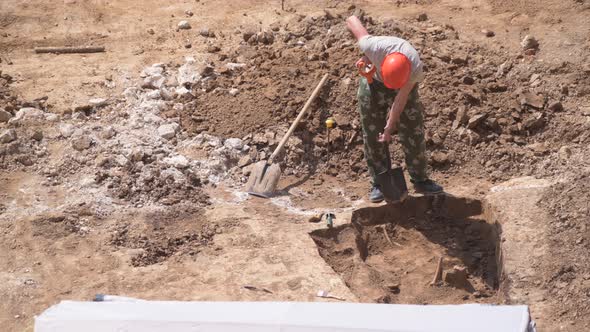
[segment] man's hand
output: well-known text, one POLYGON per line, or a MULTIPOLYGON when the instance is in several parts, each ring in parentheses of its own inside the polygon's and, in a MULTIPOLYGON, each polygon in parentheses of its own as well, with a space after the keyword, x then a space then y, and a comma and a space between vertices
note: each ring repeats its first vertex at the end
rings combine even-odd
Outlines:
POLYGON ((364 69, 362 67, 366 66, 373 63, 369 60, 367 56, 362 56, 355 64, 355 66, 360 69, 364 69))
MULTIPOLYGON (((385 127, 383 133, 380 133, 378 139, 379 142, 384 143, 390 143, 392 139, 391 133, 395 130, 395 127, 393 128, 389 127, 385 127)), ((395 125, 396 127, 396 123, 394 123, 394 127, 395 125)))

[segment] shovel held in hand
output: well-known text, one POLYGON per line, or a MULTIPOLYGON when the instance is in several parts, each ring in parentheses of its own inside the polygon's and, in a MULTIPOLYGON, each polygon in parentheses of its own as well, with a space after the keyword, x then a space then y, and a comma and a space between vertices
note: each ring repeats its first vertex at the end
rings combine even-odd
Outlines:
POLYGON ((305 114, 313 101, 317 96, 322 87, 328 78, 328 74, 325 74, 302 109, 297 117, 268 160, 264 161, 260 161, 254 165, 253 169, 246 185, 246 191, 251 195, 266 198, 271 197, 275 191, 281 174, 281 170, 278 163, 274 163, 275 159, 280 153, 289 138, 294 131, 298 124, 305 114))

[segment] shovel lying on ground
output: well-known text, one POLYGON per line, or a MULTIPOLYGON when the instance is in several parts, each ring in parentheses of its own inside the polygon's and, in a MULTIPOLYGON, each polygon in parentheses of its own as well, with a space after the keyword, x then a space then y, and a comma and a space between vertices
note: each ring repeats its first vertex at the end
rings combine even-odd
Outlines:
POLYGON ((260 161, 254 165, 252 172, 246 186, 246 191, 251 195, 266 198, 268 198, 273 195, 281 175, 281 170, 278 163, 274 163, 274 159, 278 156, 289 138, 306 112, 328 78, 328 74, 325 74, 297 117, 268 160, 264 161, 260 161))

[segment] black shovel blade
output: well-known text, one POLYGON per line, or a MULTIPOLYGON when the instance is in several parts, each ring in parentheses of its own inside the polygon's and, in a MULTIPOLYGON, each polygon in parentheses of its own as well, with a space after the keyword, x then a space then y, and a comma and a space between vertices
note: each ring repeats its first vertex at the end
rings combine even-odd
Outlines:
POLYGON ((383 194, 385 198, 388 203, 393 203, 401 201, 406 198, 408 192, 404 176, 403 171, 400 166, 395 168, 388 170, 377 175, 376 179, 377 183, 380 187, 383 194))

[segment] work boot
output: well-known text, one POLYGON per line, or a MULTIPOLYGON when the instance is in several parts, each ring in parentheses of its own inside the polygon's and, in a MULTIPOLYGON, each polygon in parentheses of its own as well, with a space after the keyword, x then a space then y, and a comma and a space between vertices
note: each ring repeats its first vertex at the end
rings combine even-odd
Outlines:
POLYGON ((439 185, 433 181, 429 179, 422 181, 416 181, 412 179, 411 181, 413 184, 415 191, 426 195, 430 195, 442 193, 444 191, 442 186, 439 185))
POLYGON ((373 203, 378 203, 383 201, 384 200, 384 196, 380 188, 381 187, 377 185, 373 185, 370 191, 369 196, 369 201, 373 203))

